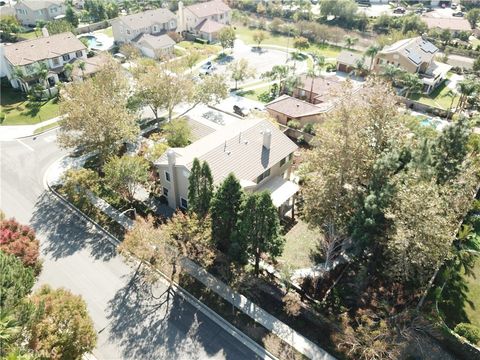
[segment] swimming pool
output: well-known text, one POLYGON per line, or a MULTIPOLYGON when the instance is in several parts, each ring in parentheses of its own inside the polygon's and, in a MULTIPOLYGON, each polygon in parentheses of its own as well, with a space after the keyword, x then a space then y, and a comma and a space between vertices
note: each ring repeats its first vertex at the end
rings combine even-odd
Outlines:
POLYGON ((423 126, 428 126, 440 131, 446 126, 450 123, 449 122, 438 118, 426 117, 421 120, 420 123, 423 126))
POLYGON ((99 50, 103 51, 108 50, 113 46, 113 38, 111 38, 102 34, 97 34, 93 35, 91 32, 90 34, 82 35, 77 38, 82 39, 86 39, 88 48, 91 49, 99 50))

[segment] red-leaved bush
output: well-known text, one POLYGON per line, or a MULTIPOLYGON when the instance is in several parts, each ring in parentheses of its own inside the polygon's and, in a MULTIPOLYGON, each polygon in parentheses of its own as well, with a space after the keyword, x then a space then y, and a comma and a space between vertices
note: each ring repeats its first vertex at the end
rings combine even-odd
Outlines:
POLYGON ((20 259, 24 264, 25 266, 34 267, 38 267, 39 247, 39 242, 35 237, 35 232, 28 226, 20 224, 14 219, 9 219, 0 221, 0 249, 6 253, 13 255, 20 259))

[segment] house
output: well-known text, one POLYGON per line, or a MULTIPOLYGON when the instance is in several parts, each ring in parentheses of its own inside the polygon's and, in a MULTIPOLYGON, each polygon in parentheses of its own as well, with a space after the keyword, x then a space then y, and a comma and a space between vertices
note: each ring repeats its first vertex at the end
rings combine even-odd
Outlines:
POLYGON ((164 59, 169 57, 173 55, 175 41, 166 34, 158 35, 143 34, 134 42, 143 55, 155 59, 164 59))
POLYGON ((337 71, 348 73, 359 70, 359 63, 363 66, 368 68, 369 63, 365 65, 365 59, 362 54, 352 52, 346 50, 342 50, 338 56, 336 60, 337 60, 337 71))
POLYGON ((230 23, 231 19, 231 11, 230 7, 220 0, 214 0, 212 1, 202 2, 192 5, 184 7, 182 2, 179 3, 178 16, 179 30, 182 32, 188 32, 211 42, 216 40, 218 31, 230 23))
POLYGON ((333 99, 342 89, 342 80, 336 76, 318 77, 312 77, 304 74, 299 77, 299 83, 293 92, 293 96, 298 99, 305 100, 313 104, 325 103, 333 99))
POLYGON ((209 164, 212 174, 214 185, 219 185, 231 172, 238 178, 243 189, 248 192, 261 191, 266 190, 271 192, 273 203, 278 207, 281 216, 293 209, 295 195, 298 191, 298 186, 290 181, 293 153, 297 150, 297 146, 272 123, 262 119, 248 119, 233 123, 219 129, 184 148, 171 148, 155 162, 163 194, 171 208, 188 209, 188 181, 193 161, 196 158, 209 164))
POLYGON ((40 83, 38 70, 41 63, 45 64, 48 70, 47 81, 49 87, 54 86, 61 78, 65 78, 64 69, 64 65, 72 62, 78 59, 86 59, 87 48, 72 32, 67 32, 10 44, 2 47, 2 71, 8 78, 13 88, 19 88, 23 91, 29 91, 31 86, 40 83))
POLYGON ((82 80, 88 77, 95 75, 103 66, 107 64, 110 59, 111 61, 111 56, 104 52, 102 52, 97 55, 89 58, 83 59, 77 59, 73 62, 74 68, 73 68, 71 76, 74 81, 82 80), (81 69, 79 65, 82 61, 84 64, 84 69, 81 69))
POLYGON ((423 84, 423 91, 428 94, 432 92, 445 78, 451 66, 434 61, 435 56, 439 49, 434 45, 421 37, 415 37, 401 40, 383 49, 375 56, 374 60, 373 71, 377 73, 381 73, 385 65, 390 64, 398 67, 410 73, 418 75, 423 84))
POLYGON ((265 105, 267 111, 278 123, 288 126, 288 123, 293 120, 298 122, 302 128, 304 126, 308 123, 318 123, 321 119, 321 114, 327 111, 326 109, 288 95, 283 95, 265 105))
POLYGON ((170 10, 163 8, 152 10, 150 10, 130 15, 119 17, 111 21, 113 35, 115 42, 119 44, 134 42, 144 34, 155 35, 161 35, 177 29, 177 18, 170 10))
POLYGON ((66 9, 65 2, 62 0, 19 0, 14 6, 16 17, 22 25, 29 26, 35 26, 38 21, 44 21, 46 22, 58 19, 64 17, 66 9))
POLYGON ((421 18, 427 25, 430 30, 435 28, 442 29, 447 29, 454 33, 458 33, 464 31, 471 32, 472 30, 470 24, 466 18, 460 17, 439 18, 435 17, 425 17, 425 16, 421 18))

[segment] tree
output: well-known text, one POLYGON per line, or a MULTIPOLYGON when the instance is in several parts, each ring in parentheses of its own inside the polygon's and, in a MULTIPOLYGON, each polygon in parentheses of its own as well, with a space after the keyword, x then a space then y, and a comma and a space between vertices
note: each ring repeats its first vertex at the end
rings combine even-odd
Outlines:
POLYGON ((423 87, 423 84, 419 78, 417 74, 413 74, 407 72, 403 74, 401 81, 403 86, 405 90, 405 94, 404 96, 408 99, 409 95, 417 93, 421 91, 423 87))
POLYGON ((186 66, 191 70, 195 65, 201 58, 201 56, 199 52, 194 50, 195 51, 190 51, 186 56, 184 61, 185 61, 186 66))
POLYGON ((86 77, 85 76, 85 73, 86 65, 85 61, 79 61, 78 64, 79 69, 82 71, 82 78, 86 77))
POLYGON ((465 108, 467 103, 468 98, 472 96, 476 91, 478 86, 476 80, 475 80, 471 78, 467 78, 457 83, 457 90, 458 90, 460 94, 460 98, 457 107, 457 112, 461 113, 465 108))
POLYGON ((395 84, 398 79, 402 77, 402 75, 406 73, 401 69, 398 67, 391 64, 387 64, 382 67, 382 70, 379 76, 381 76, 392 84, 392 85, 395 84))
POLYGON ((449 29, 445 29, 440 32, 440 39, 443 43, 444 46, 448 45, 452 38, 452 35, 449 29))
POLYGON ((232 173, 227 176, 227 177, 220 185, 213 196, 211 203, 212 233, 212 238, 218 249, 224 253, 228 253, 232 242, 234 230, 238 220, 238 217, 242 200, 243 192, 240 183, 232 173))
POLYGON ((371 58, 370 62, 369 71, 372 71, 373 63, 375 57, 381 49, 382 48, 378 45, 372 45, 365 51, 365 55, 371 58))
POLYGON ((346 48, 349 49, 353 47, 358 41, 358 38, 350 36, 345 36, 344 39, 346 48))
POLYGON ((243 81, 249 78, 250 78, 254 77, 255 71, 254 69, 250 67, 247 60, 245 59, 241 59, 234 62, 230 65, 229 65, 228 69, 231 73, 231 77, 235 82, 235 89, 239 88, 238 87, 238 81, 243 81))
POLYGON ((289 71, 289 70, 288 66, 284 65, 274 65, 271 70, 266 72, 262 74, 262 78, 267 78, 272 81, 276 81, 277 80, 279 81, 278 88, 278 96, 280 95, 282 88, 282 81, 283 81, 287 78, 289 71))
POLYGON ((48 80, 49 70, 47 64, 44 62, 38 62, 35 71, 39 79, 39 82, 42 82, 44 87, 48 89, 49 94, 49 98, 51 98, 52 97, 50 83, 49 85, 48 80))
POLYGON ((267 38, 267 33, 263 31, 257 30, 259 31, 255 31, 252 36, 253 41, 257 44, 257 48, 260 48, 260 44, 267 38))
POLYGON ((97 337, 93 323, 88 314, 86 304, 80 296, 73 295, 70 291, 61 288, 56 290, 52 289, 48 285, 44 285, 32 295, 30 301, 36 308, 36 314, 28 326, 29 336, 29 347, 38 352, 41 356, 53 359, 81 359, 83 354, 91 351, 95 348, 97 337))
POLYGON ((72 24, 69 22, 65 20, 54 20, 56 21, 51 21, 46 24, 45 27, 47 28, 49 35, 52 35, 67 32, 74 32, 74 28, 72 24))
POLYGON ((149 176, 148 170, 149 166, 148 162, 142 157, 136 156, 125 155, 121 157, 113 157, 108 160, 104 167, 105 176, 105 180, 109 187, 123 196, 127 198, 128 201, 133 202, 136 191, 140 185, 144 185, 148 182, 149 176))
POLYGON ((17 19, 13 16, 9 15, 2 15, 0 18, 0 40, 7 42, 11 42, 16 41, 18 32, 19 33, 21 29, 20 24, 17 19))
POLYGON ((320 5, 320 14, 324 17, 333 16, 336 23, 345 26, 352 26, 354 23, 358 9, 357 4, 352 0, 341 0, 335 1, 325 0, 321 0, 320 5))
POLYGON ((172 147, 184 147, 188 145, 190 141, 192 135, 190 126, 186 118, 177 118, 164 125, 162 129, 165 133, 168 145, 172 147))
POLYGON ((63 185, 60 190, 62 194, 66 195, 70 201, 82 207, 86 204, 89 204, 88 191, 95 193, 98 192, 100 180, 98 173, 90 169, 82 168, 77 169, 68 169, 63 175, 62 179, 63 185))
POLYGON ((2 220, 0 223, 0 249, 6 253, 13 255, 20 259, 25 266, 30 267, 36 271, 38 271, 40 266, 39 257, 39 242, 36 238, 35 233, 29 226, 19 224, 14 218, 7 220, 2 220))
POLYGON ((64 65, 63 68, 65 76, 68 80, 71 80, 72 74, 72 73, 74 66, 72 63, 68 63, 64 65))
POLYGON ((65 20, 71 24, 74 28, 78 27, 79 21, 78 17, 74 10, 73 9, 71 5, 67 6, 65 13, 65 20))
POLYGON ((311 77, 310 96, 309 102, 313 104, 313 89, 314 83, 316 78, 321 75, 321 71, 325 65, 325 57, 321 55, 316 57, 315 58, 311 68, 307 71, 307 76, 311 77))
POLYGON ((233 49, 236 36, 235 30, 230 26, 226 26, 221 29, 218 33, 218 39, 224 52, 226 48, 231 48, 233 49))
POLYGON ((284 24, 282 20, 278 18, 275 18, 270 22, 269 27, 270 31, 275 34, 279 33, 283 24, 284 24))
POLYGON ((277 208, 273 205, 269 192, 258 192, 246 195, 245 200, 242 206, 236 228, 235 239, 231 247, 231 253, 232 258, 240 262, 246 262, 250 256, 254 258, 254 273, 258 277, 260 268, 260 259, 263 254, 268 254, 272 259, 280 255, 283 249, 284 240, 280 235, 280 227, 277 208))
POLYGON ((12 255, 8 254, 1 250, 0 251, 0 272, 3 276, 0 276, 0 308, 3 310, 14 309, 22 300, 26 296, 30 293, 35 281, 34 269, 24 266, 21 260, 12 255))
POLYGON ((305 50, 309 48, 310 44, 308 40, 304 37, 296 37, 293 44, 294 48, 301 50, 305 50))
POLYGON ((61 124, 58 139, 60 146, 66 148, 83 147, 86 152, 98 151, 101 164, 108 157, 116 152, 124 141, 134 140, 139 130, 134 115, 127 107, 129 89, 127 81, 118 64, 112 59, 98 72, 94 78, 84 80, 83 82, 73 83, 62 90, 60 102, 60 110, 65 116, 61 124))
POLYGON ((477 72, 480 72, 480 57, 479 57, 474 61, 473 66, 473 70, 477 72))
POLYGON ((195 213, 200 218, 204 218, 210 210, 210 204, 213 192, 213 180, 208 163, 204 162, 201 165, 199 160, 196 157, 193 162, 189 178, 189 184, 188 199, 189 209, 191 213, 195 213))
POLYGON ((476 29, 476 25, 480 19, 480 9, 476 8, 469 10, 466 15, 466 17, 469 22, 472 29, 476 29))

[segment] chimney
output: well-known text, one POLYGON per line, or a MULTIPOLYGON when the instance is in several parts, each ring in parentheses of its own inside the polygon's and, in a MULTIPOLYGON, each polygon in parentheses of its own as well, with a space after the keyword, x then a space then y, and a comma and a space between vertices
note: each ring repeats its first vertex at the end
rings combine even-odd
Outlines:
POLYGON ((269 129, 265 129, 263 132, 263 147, 264 147, 269 150, 271 146, 271 130, 269 129))
POLYGON ((174 150, 171 149, 167 151, 168 165, 170 166, 174 166, 176 162, 176 155, 174 151, 174 150))
POLYGON ((184 6, 182 1, 179 1, 178 5, 177 18, 177 32, 180 33, 187 30, 185 27, 184 10, 184 6))
POLYGON ((43 37, 49 37, 49 33, 47 28, 45 27, 44 27, 41 29, 43 37))

